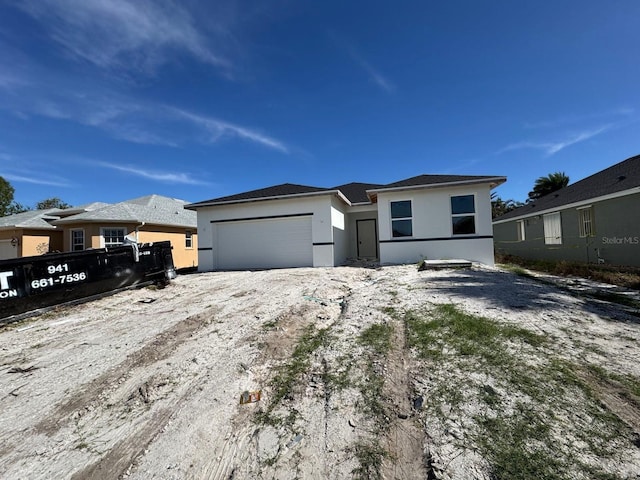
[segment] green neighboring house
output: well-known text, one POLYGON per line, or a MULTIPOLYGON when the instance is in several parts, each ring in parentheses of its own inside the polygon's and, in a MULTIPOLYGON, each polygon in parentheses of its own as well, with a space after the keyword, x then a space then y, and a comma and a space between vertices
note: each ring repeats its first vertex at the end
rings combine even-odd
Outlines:
POLYGON ((525 205, 493 220, 495 253, 508 254, 535 260, 563 260, 640 267, 640 155, 630 158, 577 182, 525 205))

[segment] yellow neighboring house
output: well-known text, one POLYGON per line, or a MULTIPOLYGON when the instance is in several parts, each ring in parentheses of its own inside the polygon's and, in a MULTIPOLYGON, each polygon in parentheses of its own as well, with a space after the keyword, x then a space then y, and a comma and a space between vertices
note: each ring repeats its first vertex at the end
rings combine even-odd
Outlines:
POLYGON ((63 232, 49 222, 60 218, 51 212, 58 212, 58 209, 29 211, 0 218, 0 260, 14 258, 44 254, 51 251, 62 250, 63 246, 63 232))
MULTIPOLYGON (((196 212, 184 209, 184 201, 158 195, 150 195, 114 204, 94 203, 79 207, 40 211, 42 234, 49 234, 49 248, 45 249, 43 240, 39 251, 16 251, 14 256, 35 255, 49 251, 77 251, 89 248, 103 248, 118 245, 124 242, 125 238, 142 243, 170 240, 173 248, 172 253, 175 266, 179 269, 197 267, 197 229, 196 212), (49 224, 48 229, 43 224, 49 224)), ((0 234, 4 233, 1 222, 22 214, 0 218, 0 234)), ((26 239, 21 242, 26 244, 26 239)), ((34 243, 30 238, 29 243, 34 243)))

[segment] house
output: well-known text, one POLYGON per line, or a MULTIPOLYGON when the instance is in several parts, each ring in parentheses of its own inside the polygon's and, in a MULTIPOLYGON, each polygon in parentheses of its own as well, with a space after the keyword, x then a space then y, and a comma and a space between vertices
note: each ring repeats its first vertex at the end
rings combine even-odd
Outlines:
POLYGON ((490 190, 507 180, 504 176, 421 175, 390 184, 351 183, 331 188, 323 188, 288 183, 190 204, 184 208, 196 210, 200 240, 198 263, 200 271, 314 266, 319 267, 341 265, 348 259, 377 260, 384 264, 408 263, 426 259, 461 258, 492 265, 494 261, 491 223, 490 190))
POLYGON ((58 218, 54 213, 59 209, 29 211, 0 218, 0 260, 5 259, 44 254, 50 251, 62 250, 63 240, 63 233, 49 222, 58 218))
POLYGON ((102 248, 122 244, 126 237, 137 242, 146 243, 167 240, 171 241, 173 258, 176 268, 189 268, 197 266, 197 225, 195 212, 184 209, 184 201, 157 195, 150 195, 114 204, 97 202, 73 208, 32 211, 0 218, 0 239, 10 238, 20 248, 14 247, 12 251, 0 241, 0 253, 5 253, 4 259, 46 253, 52 251, 76 251, 91 248, 102 248))
POLYGON ((561 260, 631 266, 640 266, 640 155, 630 158, 555 192, 525 205, 495 219, 493 225, 496 252, 532 259, 545 260, 561 260))

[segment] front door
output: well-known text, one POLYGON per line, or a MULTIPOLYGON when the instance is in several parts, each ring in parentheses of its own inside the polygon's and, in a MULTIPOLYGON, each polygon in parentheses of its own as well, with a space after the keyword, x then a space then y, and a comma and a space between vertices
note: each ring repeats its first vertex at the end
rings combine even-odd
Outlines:
POLYGON ((365 220, 356 220, 357 240, 357 253, 359 258, 364 258, 371 259, 378 258, 378 251, 377 228, 375 219, 369 219, 365 220))

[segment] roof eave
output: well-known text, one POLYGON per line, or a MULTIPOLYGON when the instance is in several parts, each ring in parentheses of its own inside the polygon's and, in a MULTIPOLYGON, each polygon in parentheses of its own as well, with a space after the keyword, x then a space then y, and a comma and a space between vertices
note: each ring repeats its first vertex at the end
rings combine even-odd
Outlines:
POLYGON ((371 198, 379 193, 383 193, 401 191, 421 189, 442 188, 456 186, 484 184, 489 184, 491 189, 492 189, 507 181, 506 177, 486 177, 488 178, 467 180, 452 182, 447 182, 426 184, 422 184, 405 186, 386 188, 379 188, 366 190, 367 195, 371 198))
POLYGON ((205 207, 216 206, 239 204, 249 203, 262 201, 277 200, 308 197, 312 196, 329 195, 327 194, 336 195, 348 205, 351 205, 348 199, 338 190, 324 190, 324 191, 300 193, 301 194, 287 194, 264 197, 259 197, 247 199, 234 200, 218 202, 200 202, 183 206, 185 209, 194 210, 205 207))

